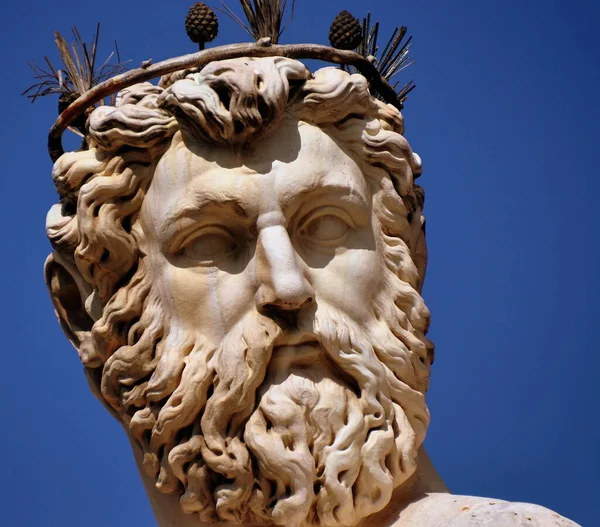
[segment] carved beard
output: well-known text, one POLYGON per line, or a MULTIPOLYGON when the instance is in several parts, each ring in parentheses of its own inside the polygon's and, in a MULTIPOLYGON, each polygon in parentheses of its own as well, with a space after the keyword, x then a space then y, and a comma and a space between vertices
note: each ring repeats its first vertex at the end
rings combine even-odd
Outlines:
POLYGON ((425 434, 414 430, 427 423, 428 417, 422 394, 395 378, 394 354, 405 353, 401 361, 411 363, 407 347, 393 334, 388 323, 374 317, 371 326, 363 329, 342 313, 320 302, 310 321, 299 319, 298 325, 314 334, 319 345, 274 348, 282 330, 271 320, 256 312, 249 314, 230 331, 217 350, 200 337, 171 328, 160 353, 155 353, 159 363, 148 385, 146 408, 137 411, 130 422, 130 432, 144 450, 144 467, 162 493, 180 493, 180 504, 186 513, 197 513, 203 522, 221 521, 265 525, 307 526, 316 523, 329 526, 352 525, 387 506, 394 488, 406 480, 415 469, 416 452, 425 434), (165 398, 164 385, 171 385, 165 398))

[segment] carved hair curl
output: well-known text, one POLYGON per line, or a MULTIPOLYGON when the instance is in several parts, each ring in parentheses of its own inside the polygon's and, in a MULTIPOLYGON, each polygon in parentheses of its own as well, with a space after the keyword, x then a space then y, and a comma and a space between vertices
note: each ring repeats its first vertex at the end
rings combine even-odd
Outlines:
MULTIPOLYGON (((393 292, 394 304, 378 298, 374 307, 378 319, 391 324, 390 330, 397 343, 382 328, 381 341, 390 343, 374 351, 380 359, 394 401, 401 401, 412 430, 411 447, 397 449, 407 458, 396 462, 405 479, 414 469, 413 449, 422 443, 429 418, 423 398, 428 382, 433 347, 426 337, 430 315, 419 293, 424 277, 426 253, 423 229, 423 192, 413 181, 421 173, 420 160, 405 141, 403 119, 398 110, 370 96, 366 78, 328 67, 311 74, 300 62, 280 57, 255 59, 239 59, 217 62, 164 88, 145 83, 121 92, 115 107, 99 107, 91 114, 89 124, 89 150, 65 154, 54 164, 53 177, 62 204, 48 216, 47 234, 59 257, 74 264, 93 292, 85 308, 94 322, 90 338, 79 347, 80 356, 86 368, 103 372, 93 378, 98 392, 141 443, 143 434, 164 421, 165 430, 153 437, 148 456, 164 493, 173 491, 183 476, 160 457, 161 448, 173 448, 174 427, 169 424, 169 403, 154 413, 148 404, 174 396, 183 362, 161 365, 162 348, 168 340, 168 321, 143 314, 158 311, 159 298, 153 292, 134 227, 158 160, 170 146, 174 133, 190 134, 213 145, 250 142, 272 131, 287 114, 324 129, 361 167, 373 195, 373 209, 381 230, 382 251, 389 274, 401 280, 389 281, 387 289, 393 292)), ((197 498, 190 499, 190 510, 197 510, 197 498)), ((399 430, 395 436, 406 440, 399 430)))

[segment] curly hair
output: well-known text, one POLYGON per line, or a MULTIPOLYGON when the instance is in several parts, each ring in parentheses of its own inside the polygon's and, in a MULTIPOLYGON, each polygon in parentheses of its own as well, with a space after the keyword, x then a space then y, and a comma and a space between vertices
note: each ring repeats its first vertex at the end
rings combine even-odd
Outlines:
MULTIPOLYGON (((53 177, 61 201, 48 216, 47 233, 57 256, 74 266, 91 289, 84 308, 94 324, 78 350, 96 394, 112 409, 144 451, 144 465, 162 492, 175 492, 183 484, 186 490, 181 500, 185 512, 199 512, 207 521, 213 514, 234 520, 230 512, 244 500, 254 499, 240 491, 242 478, 219 507, 207 484, 207 472, 235 473, 235 467, 222 468, 223 457, 213 455, 195 428, 176 441, 178 433, 190 427, 207 402, 212 376, 205 370, 202 379, 203 395, 192 401, 177 385, 182 382, 183 358, 196 348, 195 361, 207 361, 215 351, 204 343, 190 342, 169 354, 169 322, 167 312, 159 319, 151 314, 161 309, 160 299, 152 286, 135 226, 156 165, 178 134, 215 145, 246 144, 274 131, 286 115, 317 126, 335 140, 361 168, 373 195, 373 210, 380 229, 386 268, 390 272, 385 284, 395 300, 391 305, 386 298, 377 299, 373 309, 387 329, 375 328, 378 338, 373 348, 382 366, 390 399, 402 409, 411 432, 395 427, 394 436, 402 456, 389 467, 395 487, 408 478, 415 468, 416 449, 423 442, 429 418, 424 400, 434 348, 426 336, 430 315, 420 295, 426 264, 422 189, 413 182, 421 173, 420 161, 404 137, 403 117, 398 110, 371 97, 365 77, 326 67, 313 74, 299 61, 279 57, 262 59, 238 59, 216 62, 171 84, 165 79, 158 87, 144 82, 120 93, 115 107, 97 107, 89 118, 89 150, 64 154, 54 165, 53 177), (205 460, 189 467, 191 451, 201 450, 205 460)), ((257 518, 267 515, 264 502, 253 509, 257 518)), ((368 393, 377 407, 381 396, 368 393)))

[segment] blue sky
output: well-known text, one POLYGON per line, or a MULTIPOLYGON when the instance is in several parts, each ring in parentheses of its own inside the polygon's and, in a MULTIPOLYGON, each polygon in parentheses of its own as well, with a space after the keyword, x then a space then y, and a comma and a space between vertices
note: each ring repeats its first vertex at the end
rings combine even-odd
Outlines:
MULTIPOLYGON (((485 0, 377 2, 297 0, 295 19, 281 40, 326 42, 329 23, 342 8, 362 17, 369 9, 387 35, 395 24, 406 24, 415 38, 413 55, 417 62, 405 73, 418 84, 405 107, 408 140, 423 159, 430 260, 424 295, 434 315, 430 335, 438 347, 428 399, 433 418, 426 445, 435 464, 453 492, 543 504, 587 527, 598 524, 600 469, 597 383, 600 339, 599 212, 600 179, 597 166, 600 79, 598 30, 599 3, 579 0, 485 0)), ((42 278, 42 265, 49 250, 44 231, 45 212, 56 201, 45 144, 47 131, 55 118, 56 100, 42 99, 33 105, 18 94, 32 82, 25 61, 54 57, 52 30, 67 32, 75 23, 88 39, 99 20, 106 44, 117 38, 122 55, 136 65, 149 57, 158 60, 194 51, 182 27, 190 2, 128 1, 104 7, 94 1, 4 2, 1 19, 4 115, 1 225, 5 228, 0 274, 3 297, 3 378, 0 388, 2 402, 0 501, 4 526, 121 526, 154 524, 122 430, 89 393, 75 352, 63 337, 53 315, 42 278)), ((222 14, 218 44, 247 40, 246 35, 222 14)))

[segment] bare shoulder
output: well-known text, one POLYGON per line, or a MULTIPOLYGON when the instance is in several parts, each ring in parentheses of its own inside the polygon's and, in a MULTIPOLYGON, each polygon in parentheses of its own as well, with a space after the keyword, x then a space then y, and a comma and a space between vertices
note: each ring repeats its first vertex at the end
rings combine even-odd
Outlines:
POLYGON ((542 506, 527 503, 509 502, 494 499, 459 495, 441 494, 430 494, 420 500, 414 502, 405 509, 399 520, 393 527, 420 527, 424 526, 435 527, 478 527, 482 526, 505 527, 582 527, 577 524, 542 506))

